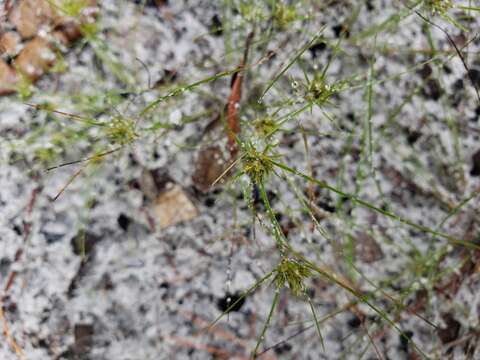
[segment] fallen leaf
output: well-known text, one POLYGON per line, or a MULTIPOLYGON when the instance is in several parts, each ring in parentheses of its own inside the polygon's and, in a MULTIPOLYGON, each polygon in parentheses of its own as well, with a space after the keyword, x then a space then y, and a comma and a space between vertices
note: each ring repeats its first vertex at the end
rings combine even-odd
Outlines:
POLYGON ((450 313, 447 313, 442 316, 445 323, 445 326, 437 329, 437 333, 439 337, 443 344, 449 343, 457 339, 460 333, 461 325, 450 313))
POLYGON ((161 230, 181 222, 190 220, 194 218, 198 215, 197 207, 192 203, 187 195, 179 185, 170 183, 166 191, 159 195, 154 205, 155 214, 159 222, 161 230))
POLYGON ((18 77, 14 69, 2 60, 0 58, 0 95, 4 95, 9 94, 15 92, 15 86, 18 80, 18 77))
POLYGON ((195 169, 192 177, 193 185, 199 190, 205 193, 211 190, 212 185, 222 174, 226 168, 226 162, 224 158, 223 153, 220 147, 215 145, 216 146, 211 146, 201 149, 198 154, 195 163, 195 169))
POLYGON ((64 45, 68 45, 82 36, 81 25, 94 21, 99 11, 96 0, 85 0, 84 5, 79 15, 74 18, 65 16, 58 7, 51 4, 50 0, 22 0, 9 7, 7 12, 9 22, 15 27, 16 31, 10 31, 3 33, 0 37, 0 55, 4 53, 11 57, 16 57, 12 67, 0 62, 0 95, 6 95, 15 92, 15 85, 19 79, 19 74, 25 76, 28 80, 33 82, 43 75, 55 62, 56 56, 52 49, 55 40, 64 45), (23 49, 17 55, 17 50, 22 39, 28 40, 23 49))
POLYGON ((0 55, 5 54, 11 57, 15 56, 17 53, 18 46, 20 41, 19 37, 17 33, 12 31, 8 31, 1 35, 0 40, 0 55))
POLYGON ((50 24, 54 16, 54 12, 48 2, 44 0, 22 0, 11 12, 9 18, 10 22, 15 26, 17 30, 24 39, 27 39, 37 35, 41 27, 50 24))
POLYGON ((82 36, 80 25, 78 22, 71 20, 64 20, 64 21, 54 28, 57 30, 53 33, 59 32, 63 35, 67 42, 67 44, 72 42, 76 40, 82 36))
POLYGON ((18 70, 32 81, 37 79, 44 74, 49 67, 55 62, 56 58, 55 53, 52 51, 48 42, 42 38, 37 37, 28 42, 22 50, 15 61, 15 64, 18 70))
POLYGON ((373 237, 368 234, 363 232, 356 233, 355 244, 355 252, 356 256, 366 263, 372 263, 379 260, 383 258, 384 256, 383 252, 380 246, 373 237))

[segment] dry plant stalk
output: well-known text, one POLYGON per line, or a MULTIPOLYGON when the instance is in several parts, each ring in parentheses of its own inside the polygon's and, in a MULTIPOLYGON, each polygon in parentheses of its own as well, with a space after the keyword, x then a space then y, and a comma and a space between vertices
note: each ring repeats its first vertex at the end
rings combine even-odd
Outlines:
POLYGON ((5 317, 3 309, 3 302, 1 296, 0 299, 0 320, 2 323, 2 333, 6 339, 8 343, 14 351, 18 358, 23 360, 26 359, 26 358, 22 349, 18 344, 15 339, 11 334, 9 328, 7 319, 5 317))
POLYGON ((238 67, 238 71, 232 76, 231 87, 231 92, 226 107, 228 132, 227 130, 228 142, 228 149, 231 156, 231 160, 235 160, 238 151, 238 147, 236 137, 240 132, 240 123, 238 114, 239 104, 241 97, 241 93, 245 67, 247 63, 249 50, 254 34, 253 30, 248 36, 246 42, 244 57, 242 61, 238 67))

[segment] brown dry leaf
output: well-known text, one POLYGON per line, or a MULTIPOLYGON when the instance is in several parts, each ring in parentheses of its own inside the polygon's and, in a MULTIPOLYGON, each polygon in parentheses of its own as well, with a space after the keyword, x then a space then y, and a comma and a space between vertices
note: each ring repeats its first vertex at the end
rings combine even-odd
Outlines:
POLYGON ((372 263, 382 259, 384 256, 383 252, 380 246, 373 237, 368 234, 363 232, 356 233, 355 246, 355 255, 359 258, 366 263, 372 263))
POLYGON ((0 54, 5 53, 11 57, 18 56, 14 60, 15 69, 5 64, 0 64, 0 96, 15 92, 13 84, 17 83, 20 73, 31 81, 35 81, 45 73, 53 64, 56 58, 55 54, 52 50, 53 42, 48 41, 46 36, 50 35, 65 46, 82 36, 80 28, 81 24, 94 21, 98 11, 97 0, 87 0, 80 16, 76 19, 65 16, 47 0, 24 0, 17 2, 7 11, 9 20, 16 28, 17 32, 11 31, 0 36, 0 54), (35 37, 27 43, 17 56, 17 49, 22 39, 28 39, 35 37))
POLYGON ((195 169, 192 178, 194 186, 199 190, 203 192, 208 192, 211 188, 212 184, 222 175, 226 168, 226 164, 221 147, 214 145, 201 149, 198 154, 195 164, 195 169))
POLYGON ((31 80, 35 80, 42 76, 46 71, 55 61, 56 57, 48 42, 40 37, 37 37, 27 43, 20 53, 15 62, 17 69, 31 80))
POLYGON ((171 184, 166 191, 159 195, 154 205, 155 214, 159 222, 161 230, 175 224, 195 218, 198 214, 197 208, 195 206, 180 186, 175 184, 171 184))
POLYGON ((461 323, 454 318, 452 314, 448 313, 441 315, 446 325, 437 329, 437 333, 440 339, 443 344, 447 344, 457 339, 460 333, 461 327, 461 323))
POLYGON ((7 63, 0 59, 0 95, 4 95, 9 94, 15 92, 15 86, 18 80, 18 77, 14 69, 10 67, 7 63))
POLYGON ((14 56, 18 53, 17 52, 18 45, 20 41, 19 37, 17 33, 12 31, 8 31, 1 35, 0 40, 0 55, 5 54, 9 56, 14 56))
POLYGON ((82 36, 80 25, 76 21, 64 19, 57 27, 56 25, 56 31, 53 32, 53 36, 60 40, 60 42, 66 45, 73 42, 78 39, 82 36))
POLYGON ((44 0, 23 0, 11 11, 9 18, 10 22, 16 27, 21 36, 25 39, 30 38, 38 34, 38 32, 42 26, 49 24, 52 20, 54 16, 54 12, 48 2, 44 0))

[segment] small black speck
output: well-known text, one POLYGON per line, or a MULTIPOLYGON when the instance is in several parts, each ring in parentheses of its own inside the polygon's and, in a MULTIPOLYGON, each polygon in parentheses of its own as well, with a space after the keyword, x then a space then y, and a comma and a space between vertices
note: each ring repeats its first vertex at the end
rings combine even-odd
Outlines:
POLYGON ((242 298, 243 294, 238 293, 232 294, 228 294, 228 293, 224 296, 226 297, 220 298, 217 302, 217 306, 219 310, 223 312, 227 312, 227 309, 234 304, 236 304, 228 312, 236 311, 240 311, 241 307, 242 307, 245 301, 245 297, 242 298), (227 300, 230 298, 230 301, 227 300))
POLYGON ((13 229, 17 235, 20 235, 18 236, 22 235, 22 228, 21 230, 20 226, 16 225, 14 225, 13 229))
POLYGON ((339 36, 343 33, 341 32, 345 32, 345 36, 347 39, 350 35, 349 31, 342 25, 340 24, 333 26, 332 29, 336 37, 341 37, 339 36))
POLYGON ((57 242, 61 240, 62 239, 64 235, 63 234, 59 234, 46 232, 42 232, 45 237, 47 244, 52 244, 57 242))
POLYGON ((341 32, 343 27, 341 26, 343 25, 336 25, 332 27, 332 29, 334 32, 336 36, 336 37, 340 37, 339 36, 341 32))
POLYGON ((267 195, 267 199, 268 198, 270 202, 273 202, 277 197, 276 193, 270 190, 268 190, 266 191, 267 195))
POLYGON ((127 231, 131 221, 129 217, 128 217, 122 213, 122 215, 121 213, 117 219, 117 222, 120 227, 123 231, 127 231))
POLYGON ((361 324, 361 319, 357 316, 355 315, 347 321, 347 323, 349 327, 354 329, 359 327, 361 324))
POLYGON ((311 53, 313 58, 316 58, 318 54, 319 53, 325 50, 327 45, 326 44, 326 43, 322 41, 323 42, 319 42, 313 45, 309 48, 309 52, 311 53))
POLYGON ((14 57, 9 55, 7 55, 6 62, 8 65, 13 65, 13 63, 14 57))
POLYGON ((281 223, 284 217, 285 216, 281 213, 277 212, 278 213, 274 213, 276 214, 274 215, 278 223, 281 223))
POLYGON ((432 73, 432 69, 430 65, 429 64, 425 64, 418 72, 422 79, 426 79, 430 77, 432 73))
POLYGON ((121 97, 124 99, 125 99, 135 94, 131 92, 120 92, 119 95, 121 97))
POLYGON ((138 4, 144 5, 152 7, 157 7, 162 3, 166 5, 168 4, 168 0, 164 0, 161 2, 157 0, 146 0, 148 1, 142 0, 134 0, 135 3, 138 4))
POLYGON ((317 202, 317 205, 324 210, 331 213, 334 213, 336 210, 335 206, 330 205, 329 203, 321 200, 317 202))
POLYGON ((292 346, 288 343, 287 342, 280 344, 277 346, 275 346, 274 350, 277 355, 281 355, 285 353, 289 352, 292 350, 292 346))
POLYGON ((452 90, 457 91, 459 91, 463 89, 464 88, 464 84, 463 79, 458 79, 453 83, 452 88, 452 90))
POLYGON ((307 296, 311 299, 313 299, 315 296, 315 289, 313 288, 307 288, 306 291, 307 296))
POLYGON ((468 75, 470 79, 477 88, 480 87, 480 70, 476 69, 471 69, 468 71, 468 75))
POLYGON ((47 339, 39 339, 38 344, 38 346, 46 349, 49 349, 49 343, 45 340, 47 339))
POLYGON ((219 16, 217 15, 219 14, 214 14, 210 22, 210 29, 212 33, 214 36, 218 36, 222 35, 223 31, 223 26, 219 16))
POLYGON ((472 157, 472 167, 470 173, 471 176, 480 176, 480 150, 478 150, 472 157))
POLYGON ((441 88, 440 84, 436 79, 430 78, 425 82, 425 87, 423 88, 422 93, 426 98, 429 98, 436 101, 440 98, 443 93, 443 89, 441 88))
POLYGON ((215 204, 215 199, 212 197, 207 197, 204 202, 205 206, 209 207, 213 207, 215 204))
POLYGON ((408 133, 407 138, 408 143, 411 145, 412 145, 421 137, 422 133, 418 131, 414 130, 410 130, 408 133))
POLYGON ((399 338, 400 343, 399 348, 401 351, 408 352, 408 345, 410 341, 414 335, 413 331, 407 330, 402 333, 401 335, 400 333, 399 338))

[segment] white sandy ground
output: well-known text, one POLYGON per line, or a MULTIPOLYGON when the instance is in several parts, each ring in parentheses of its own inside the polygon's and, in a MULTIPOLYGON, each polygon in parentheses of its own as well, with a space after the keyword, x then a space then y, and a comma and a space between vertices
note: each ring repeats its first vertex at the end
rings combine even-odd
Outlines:
MULTIPOLYGON (((148 137, 81 175, 56 202, 50 201, 78 168, 68 166, 46 174, 46 165, 34 161, 34 149, 50 144, 52 131, 58 131, 67 120, 58 116, 56 123, 45 113, 32 110, 15 97, 0 98, 0 287, 4 288, 8 274, 18 272, 4 305, 16 305, 14 311, 5 311, 10 331, 29 359, 90 359, 94 360, 201 359, 216 358, 204 346, 219 348, 238 358, 249 357, 266 316, 274 293, 273 285, 262 287, 213 331, 196 333, 220 314, 217 304, 229 292, 243 291, 270 270, 278 260, 272 238, 257 224, 256 241, 251 236, 251 214, 242 200, 234 202, 241 189, 206 196, 193 193, 191 177, 197 138, 211 118, 206 116, 158 138, 148 137), (201 213, 196 219, 159 231, 150 230, 147 214, 150 210, 141 191, 128 185, 146 169, 165 168, 173 180, 186 189, 201 213), (85 265, 73 250, 72 239, 83 230, 100 239, 85 265), (75 347, 74 329, 80 325, 93 325, 92 346, 75 347), (121 213, 132 219, 127 231, 120 229, 117 220, 121 213), (31 224, 29 238, 24 242, 23 223, 31 224), (35 129, 43 129, 31 144, 27 140, 35 129), (32 210, 28 210, 34 189, 38 189, 32 210), (216 199, 213 207, 205 204, 207 196, 216 199), (24 250, 19 260, 14 261, 18 249, 24 250), (35 179, 28 175, 32 170, 40 175, 35 179), (137 160, 133 165, 129 153, 137 160)), ((391 175, 395 169, 424 189, 435 189, 441 197, 456 204, 479 186, 479 178, 469 176, 472 154, 480 148, 477 103, 459 58, 449 60, 450 75, 439 66, 431 66, 446 95, 436 102, 419 95, 402 108, 394 123, 403 128, 418 129, 423 119, 428 119, 421 136, 412 146, 397 126, 380 133, 390 114, 422 80, 416 72, 374 86, 372 127, 376 176, 385 196, 383 202, 370 175, 359 189, 358 196, 380 206, 385 203, 397 213, 432 229, 448 214, 430 195, 412 194, 391 175), (464 79, 461 102, 455 107, 447 106, 455 80, 464 79), (441 169, 452 169, 457 163, 465 181, 456 181, 441 169), (457 144, 448 119, 458 126, 457 144)), ((146 88, 149 76, 135 57, 143 60, 155 82, 167 68, 178 70, 178 82, 189 83, 235 67, 243 51, 226 54, 224 38, 207 34, 212 16, 223 11, 222 2, 198 1, 173 1, 160 11, 150 7, 143 10, 132 2, 104 0, 101 7, 100 36, 134 77, 137 88, 146 88)), ((358 206, 348 216, 331 214, 320 222, 337 244, 363 230, 373 235, 380 245, 384 257, 369 265, 357 259, 355 264, 374 284, 393 277, 396 289, 409 286, 430 291, 430 302, 423 316, 442 327, 442 314, 450 312, 461 325, 459 339, 478 328, 480 297, 478 271, 463 282, 457 294, 450 300, 431 289, 430 282, 414 273, 408 253, 415 247, 424 255, 446 243, 358 206)), ((358 150, 367 107, 363 89, 340 94, 329 109, 344 131, 338 131, 317 109, 290 122, 331 135, 309 137, 310 156, 316 177, 354 193, 358 160, 345 148, 350 140, 358 150), (355 115, 355 122, 348 119, 349 112, 355 115)), ((326 342, 324 352, 313 328, 266 354, 272 359, 358 359, 366 348, 365 360, 377 357, 363 329, 348 325, 354 314, 345 311, 320 325, 326 342)), ((58 77, 49 74, 40 81, 30 103, 38 103, 47 99, 58 104, 59 110, 76 111, 72 94, 89 93, 101 104, 107 91, 121 87, 107 69, 102 73, 91 48, 73 48, 65 58, 70 70, 58 77)), ((255 75, 247 77, 244 98, 255 85, 265 85, 302 44, 326 24, 325 38, 334 39, 333 27, 351 15, 352 4, 318 12, 306 6, 297 8, 300 13, 313 14, 313 19, 307 23, 296 22, 288 32, 279 32, 268 46, 278 54, 270 63, 255 68, 255 75)), ((321 235, 310 230, 311 221, 299 212, 300 203, 286 180, 273 179, 267 187, 278 196, 272 201, 276 210, 289 210, 304 226, 290 231, 289 240, 311 259, 347 275, 351 270, 340 255, 321 235)), ((223 78, 161 105, 155 111, 155 120, 178 124, 180 119, 223 105, 229 94, 229 78, 223 78)), ((297 332, 312 316, 308 305, 285 290, 264 341, 268 347, 297 332)), ((407 49, 429 48, 418 17, 410 15, 393 33, 378 35, 377 46, 407 49)), ((413 332, 413 339, 430 358, 446 359, 446 348, 428 324, 404 311, 397 323, 400 329, 413 332)), ((368 61, 373 43, 371 37, 360 47, 344 44, 345 53, 331 64, 329 75, 333 80, 368 71, 368 61)), ((308 283, 319 318, 346 305, 353 298, 337 287, 322 280, 308 283)), ((420 54, 381 56, 377 51, 375 66, 377 77, 382 79, 403 72, 426 58, 420 54)), ((441 229, 461 238, 470 224, 478 239, 478 201, 477 197, 441 229)), ((389 1, 371 1, 375 9, 369 12, 363 5, 351 35, 387 18, 400 9, 389 1)), ((398 332, 388 327, 384 334, 376 338, 376 346, 385 359, 407 359, 398 332)), ((283 161, 303 171, 308 171, 301 134, 285 135, 281 137, 295 140, 293 146, 280 145, 283 161)), ((295 66, 265 97, 266 104, 294 94, 291 80, 304 81, 301 69, 295 66)), ((131 117, 161 93, 148 92, 127 107, 127 99, 118 109, 131 117)), ((60 162, 78 159, 88 154, 90 144, 82 140, 70 144, 60 162)), ((232 45, 242 47, 247 30, 238 14, 231 25, 242 29, 232 34, 232 45)), ((440 268, 447 270, 461 267, 460 259, 452 246, 440 268)), ((302 56, 310 73, 315 62, 319 68, 326 63, 326 52, 313 59, 308 51, 302 56)), ((5 338, 0 335, 0 360, 17 359, 5 338)), ((439 49, 451 49, 444 35, 433 28, 432 36, 439 49)), ((318 197, 334 206, 338 198, 322 189, 318 197)), ((461 344, 449 355, 456 359, 467 358, 461 344)), ((365 291, 374 289, 357 274, 354 282, 365 291)), ((256 115, 251 111, 243 111, 245 122, 256 115)), ((376 315, 364 304, 358 307, 368 315, 376 315)), ((478 40, 468 48, 472 53, 479 50, 478 40)), ((478 56, 469 58, 471 65, 479 67, 478 56)), ((478 19, 470 27, 480 28, 478 19)), ((253 60, 263 55, 256 51, 253 60)), ((479 349, 472 358, 480 358, 479 349)))

